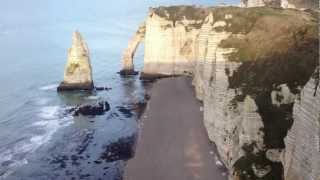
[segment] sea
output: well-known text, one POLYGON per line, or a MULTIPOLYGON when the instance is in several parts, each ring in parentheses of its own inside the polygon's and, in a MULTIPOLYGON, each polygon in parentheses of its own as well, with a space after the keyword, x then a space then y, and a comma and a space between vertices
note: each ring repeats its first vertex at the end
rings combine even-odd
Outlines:
MULTIPOLYGON (((86 179, 121 180, 126 162, 133 156, 139 129, 138 113, 132 111, 133 104, 145 101, 145 87, 139 76, 121 77, 117 73, 121 67, 121 56, 130 39, 147 15, 149 7, 185 4, 194 5, 215 5, 224 1, 196 0, 103 0, 0 0, 0 62, 1 66, 0 81, 0 180, 43 180, 86 179), (67 50, 71 45, 72 31, 79 30, 89 47, 95 85, 99 87, 109 87, 108 91, 86 92, 69 92, 59 93, 55 90, 63 78, 64 67, 67 59, 67 50), (98 102, 105 101, 110 104, 110 110, 103 115, 97 116, 74 116, 67 110, 79 105, 98 102)), ((143 66, 143 43, 135 55, 135 68, 140 71, 143 66)))

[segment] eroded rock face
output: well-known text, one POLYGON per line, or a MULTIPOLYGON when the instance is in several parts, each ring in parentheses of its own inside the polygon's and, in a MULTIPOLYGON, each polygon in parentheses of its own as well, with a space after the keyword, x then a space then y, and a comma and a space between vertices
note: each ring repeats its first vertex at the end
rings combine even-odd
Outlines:
POLYGON ((263 7, 261 6, 273 7, 280 8, 278 7, 285 8, 304 9, 315 9, 319 8, 319 1, 317 0, 241 0, 240 5, 242 7, 248 7, 246 8, 255 7, 263 7))
POLYGON ((294 106, 293 114, 294 122, 285 139, 286 148, 283 154, 282 161, 284 165, 284 175, 286 180, 318 180, 320 177, 320 98, 319 75, 319 69, 317 69, 314 75, 308 82, 304 87, 301 93, 300 98, 296 99, 294 106))
POLYGON ((90 60, 90 56, 88 47, 86 43, 83 39, 81 35, 78 31, 77 31, 73 33, 72 42, 72 46, 68 51, 68 56, 67 63, 65 67, 64 78, 63 82, 59 85, 58 90, 58 91, 79 90, 92 90, 93 88, 92 71, 90 60))
MULTIPOLYGON (((197 98, 203 101, 204 121, 210 140, 215 142, 223 162, 230 169, 230 179, 244 179, 282 180, 288 167, 299 166, 297 161, 284 162, 281 157, 285 150, 287 144, 284 140, 296 117, 293 113, 296 101, 299 97, 301 90, 309 80, 318 64, 318 31, 317 27, 318 17, 313 13, 301 11, 269 8, 237 8, 233 7, 215 8, 202 8, 182 6, 175 6, 171 7, 162 7, 151 10, 146 21, 144 73, 148 75, 173 75, 192 74, 197 98)), ((314 166, 307 166, 300 169, 305 173, 312 171, 319 172, 319 168, 314 170, 314 166)), ((307 146, 308 151, 315 151, 315 146, 307 146)), ((311 111, 316 116, 316 111, 311 111)), ((316 130, 311 132, 318 134, 316 130)))
POLYGON ((87 116, 91 116, 102 115, 106 112, 110 110, 110 106, 108 102, 98 102, 94 104, 89 104, 81 105, 73 109, 72 108, 73 114, 74 116, 78 116, 80 115, 87 116))
POLYGON ((122 69, 120 72, 121 75, 135 75, 139 73, 134 70, 134 65, 133 61, 134 55, 140 43, 144 40, 145 32, 145 24, 143 23, 139 28, 133 37, 130 41, 128 45, 128 48, 124 51, 122 61, 122 69))

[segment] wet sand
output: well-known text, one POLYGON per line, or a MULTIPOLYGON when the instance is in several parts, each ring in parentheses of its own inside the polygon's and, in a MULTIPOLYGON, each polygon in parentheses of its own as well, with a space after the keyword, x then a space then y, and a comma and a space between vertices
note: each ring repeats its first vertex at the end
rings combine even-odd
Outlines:
POLYGON ((222 175, 223 170, 216 165, 212 146, 209 141, 203 122, 203 112, 200 111, 200 102, 196 100, 190 79, 185 77, 180 77, 176 78, 169 78, 160 80, 155 83, 150 91, 151 97, 146 110, 141 119, 141 132, 139 136, 135 157, 128 161, 124 176, 124 180, 225 180, 228 178, 222 175))

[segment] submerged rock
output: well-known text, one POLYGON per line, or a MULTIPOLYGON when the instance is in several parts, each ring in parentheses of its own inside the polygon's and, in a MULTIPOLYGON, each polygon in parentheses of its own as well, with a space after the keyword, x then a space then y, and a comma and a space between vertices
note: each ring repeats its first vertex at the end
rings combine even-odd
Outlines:
POLYGON ((73 34, 72 42, 72 46, 68 51, 68 58, 67 63, 65 67, 64 78, 63 82, 60 84, 57 90, 59 91, 82 90, 92 90, 94 87, 92 77, 92 68, 90 63, 89 50, 86 43, 83 39, 81 35, 77 30, 73 34))
POLYGON ((104 147, 105 150, 101 155, 99 160, 103 160, 106 162, 111 162, 119 160, 127 160, 133 157, 134 156, 134 152, 135 146, 136 137, 134 134, 133 136, 125 137, 121 138, 117 141, 105 146, 104 147))
POLYGON ((119 111, 120 112, 126 117, 129 118, 133 116, 132 109, 127 108, 122 106, 118 106, 117 108, 119 111))
POLYGON ((95 87, 95 90, 98 91, 108 91, 112 89, 113 88, 105 87, 95 87))
POLYGON ((98 102, 97 104, 89 105, 83 105, 79 106, 74 109, 74 116, 84 115, 85 116, 89 116, 102 115, 106 112, 110 110, 110 106, 108 102, 98 102))

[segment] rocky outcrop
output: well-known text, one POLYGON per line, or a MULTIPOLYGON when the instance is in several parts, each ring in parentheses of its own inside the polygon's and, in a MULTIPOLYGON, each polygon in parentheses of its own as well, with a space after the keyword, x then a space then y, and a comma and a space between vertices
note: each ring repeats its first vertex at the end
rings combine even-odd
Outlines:
POLYGON ((265 6, 272 7, 280 7, 281 5, 281 0, 241 0, 240 5, 242 7, 248 7, 246 8, 253 7, 261 7, 265 6))
POLYGON ((142 24, 137 31, 133 37, 130 41, 127 49, 124 51, 122 61, 122 69, 120 72, 121 75, 136 75, 137 73, 134 69, 134 64, 133 62, 134 54, 136 51, 140 43, 143 42, 145 34, 145 24, 142 24))
MULTIPOLYGON (((300 118, 294 113, 297 108, 297 99, 301 98, 302 103, 304 97, 300 93, 311 77, 318 63, 318 17, 316 13, 302 11, 267 8, 238 8, 232 7, 210 8, 203 8, 187 6, 174 6, 151 9, 146 21, 144 66, 143 71, 144 75, 192 75, 197 97, 203 101, 204 121, 210 139, 215 142, 222 160, 230 171, 230 179, 247 179, 280 180, 285 177, 287 172, 292 172, 294 167, 306 173, 313 172, 316 176, 319 172, 316 165, 300 167, 298 159, 294 161, 287 161, 288 157, 286 146, 289 141, 284 141, 290 128, 294 128, 295 119, 300 118)), ((310 109, 314 117, 318 117, 316 110, 310 109)), ((315 152, 314 145, 306 148, 310 151, 315 152)), ((299 121, 306 122, 305 116, 301 116, 299 121)), ((297 129, 304 131, 298 124, 297 129)), ((319 133, 314 129, 311 133, 319 133)), ((304 109, 309 109, 305 104, 304 109)), ((290 129, 293 133, 297 130, 290 129)))
MULTIPOLYGON (((199 31, 197 30, 201 25, 203 21, 201 14, 195 18, 180 16, 179 15, 172 17, 166 15, 162 8, 158 9, 152 9, 149 14, 146 21, 145 50, 143 73, 144 77, 156 74, 159 76, 173 75, 182 74, 189 71, 190 72, 195 64, 196 51, 196 42, 199 31)), ((188 11, 188 7, 184 7, 183 11, 188 11)))
POLYGON ((68 51, 68 56, 67 63, 65 67, 64 78, 63 82, 59 85, 58 90, 58 91, 79 90, 91 90, 95 87, 93 85, 92 74, 92 70, 90 60, 90 56, 88 47, 86 43, 83 39, 81 35, 78 31, 77 31, 73 33, 72 42, 72 46, 68 51))
POLYGON ((241 0, 240 5, 242 7, 261 7, 263 6, 280 8, 285 8, 304 9, 315 9, 319 8, 319 1, 317 0, 241 0))
POLYGON ((320 177, 320 98, 319 75, 319 70, 318 68, 313 76, 304 87, 299 98, 297 98, 294 105, 293 116, 294 120, 292 128, 290 129, 286 138, 285 139, 286 148, 283 154, 282 160, 284 167, 284 175, 286 180, 318 180, 320 177))
POLYGON ((73 115, 76 116, 82 115, 85 116, 91 116, 102 115, 106 112, 110 110, 110 106, 108 102, 105 102, 101 101, 103 102, 98 102, 94 104, 89 104, 81 105, 77 107, 70 110, 72 112, 73 110, 73 115))

